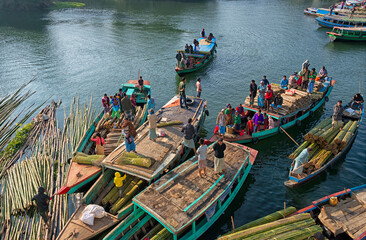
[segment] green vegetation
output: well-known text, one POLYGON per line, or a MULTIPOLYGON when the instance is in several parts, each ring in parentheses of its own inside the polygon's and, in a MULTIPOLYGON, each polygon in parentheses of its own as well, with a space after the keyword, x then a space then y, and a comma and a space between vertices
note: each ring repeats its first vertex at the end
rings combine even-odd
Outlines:
POLYGON ((34 123, 32 122, 28 124, 27 124, 22 128, 17 130, 16 134, 14 137, 0 154, 0 158, 11 159, 18 150, 24 145, 28 138, 28 136, 30 132, 32 129, 34 123))
POLYGON ((53 2, 53 6, 49 9, 56 9, 73 8, 81 8, 85 6, 85 4, 84 3, 76 2, 65 2, 55 1, 57 2, 53 2))

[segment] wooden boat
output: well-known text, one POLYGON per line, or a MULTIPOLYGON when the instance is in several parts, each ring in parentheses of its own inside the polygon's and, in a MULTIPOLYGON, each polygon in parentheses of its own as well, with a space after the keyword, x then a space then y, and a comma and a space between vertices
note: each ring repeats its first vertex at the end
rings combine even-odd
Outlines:
POLYGON ((357 27, 357 28, 366 26, 366 18, 359 18, 355 17, 353 18, 341 16, 325 16, 321 17, 317 17, 316 20, 320 26, 329 28, 338 27, 345 27, 350 28, 357 27))
POLYGON ((220 176, 213 171, 214 152, 211 145, 208 149, 207 166, 207 176, 201 178, 197 176, 197 157, 192 158, 179 166, 153 184, 133 199, 134 210, 130 217, 121 223, 111 232, 103 240, 120 239, 147 239, 155 239, 154 236, 165 236, 169 239, 196 239, 209 229, 228 207, 239 191, 247 177, 254 163, 257 154, 256 150, 238 144, 225 142, 226 146, 225 155, 226 173, 220 176))
POLYGON ((366 239, 366 184, 360 186, 344 190, 313 201, 311 205, 297 211, 292 207, 274 213, 239 227, 233 232, 228 233, 220 237, 219 240, 249 239, 313 239, 314 233, 321 233, 327 239, 333 240, 340 239, 358 239, 356 240, 366 239), (286 214, 288 212, 291 214, 286 214))
POLYGON ((334 27, 332 31, 327 33, 329 36, 331 41, 366 41, 366 27, 358 28, 348 28, 338 27, 334 27))
MULTIPOLYGON (((340 159, 344 158, 350 149, 357 135, 359 126, 362 122, 364 112, 363 105, 354 111, 359 113, 353 117, 348 115, 344 115, 344 121, 358 121, 356 130, 355 130, 353 135, 346 145, 342 149, 342 150, 337 153, 331 155, 330 158, 322 167, 313 169, 308 173, 304 173, 300 175, 295 176, 292 174, 293 166, 291 166, 289 174, 289 179, 284 183, 286 187, 290 188, 294 188, 308 182, 317 176, 322 173, 340 159)), ((350 108, 350 103, 345 106, 345 110, 346 109, 350 108)))
MULTIPOLYGON (((227 134, 222 138, 226 141, 240 143, 251 143, 249 142, 257 143, 259 140, 264 139, 283 132, 281 128, 285 129, 289 128, 293 126, 300 126, 302 121, 308 117, 311 117, 315 111, 327 101, 335 83, 335 80, 331 80, 331 77, 329 81, 324 82, 322 87, 316 92, 314 87, 314 93, 310 101, 304 106, 300 108, 294 109, 291 112, 283 114, 279 113, 279 114, 272 112, 266 112, 266 114, 271 116, 275 122, 275 127, 271 129, 267 129, 256 132, 249 136, 247 133, 243 133, 243 135, 237 134, 238 135, 231 134, 229 135, 227 134)), ((243 106, 245 111, 248 111, 248 116, 253 117, 255 113, 260 109, 255 103, 252 108, 247 101, 243 106)), ((304 91, 296 90, 295 98, 297 94, 305 96, 307 93, 304 91)), ((218 139, 218 135, 214 134, 210 139, 211 143, 218 139)), ((290 96, 286 96, 286 98, 294 98, 290 96)), ((274 87, 275 83, 271 85, 274 87)))
MULTIPOLYGON (((71 194, 76 192, 87 184, 97 179, 102 170, 100 166, 87 165, 71 162, 69 168, 65 184, 56 194, 71 194)), ((118 146, 115 144, 111 144, 115 139, 109 140, 107 134, 120 136, 122 132, 118 129, 101 129, 101 124, 106 120, 102 119, 104 115, 103 110, 97 117, 86 132, 75 150, 74 155, 78 152, 81 152, 87 154, 94 154, 95 144, 91 139, 92 135, 98 131, 106 140, 105 148, 114 148, 118 146)), ((129 98, 132 94, 136 94, 136 101, 141 110, 137 112, 135 122, 138 127, 146 121, 147 115, 147 109, 145 106, 147 102, 146 98, 149 93, 151 95, 150 82, 145 80, 144 83, 144 91, 142 92, 138 89, 137 80, 130 80, 125 84, 121 85, 122 90, 129 98)))
MULTIPOLYGON (((94 204, 101 205, 111 214, 110 217, 119 222, 124 219, 128 221, 128 217, 134 208, 131 202, 132 197, 136 196, 143 188, 159 178, 171 169, 187 158, 190 149, 184 148, 181 145, 183 139, 182 124, 174 125, 162 124, 172 121, 176 121, 187 122, 190 117, 194 120, 193 124, 197 132, 201 130, 203 126, 206 114, 206 107, 207 101, 203 99, 193 97, 189 97, 191 103, 190 109, 180 108, 179 101, 179 96, 175 96, 156 113, 160 124, 164 125, 157 129, 166 133, 165 137, 158 137, 155 142, 149 140, 148 135, 149 128, 147 122, 137 129, 137 136, 135 142, 138 155, 151 162, 150 166, 122 162, 119 160, 126 155, 125 145, 123 143, 103 160, 102 165, 104 169, 102 174, 86 194, 83 199, 83 204, 78 208, 77 212, 82 212, 88 204, 94 204), (118 190, 114 185, 114 174, 119 171, 122 175, 127 174, 121 191, 122 197, 119 194, 118 190)), ((80 228, 85 225, 79 219, 80 214, 76 213, 69 220, 57 239, 66 239, 72 233, 83 233, 82 238, 88 238, 101 233, 108 228, 113 226, 112 224, 105 227, 95 228, 88 233, 80 228)), ((76 240, 80 237, 74 237, 76 240)))
POLYGON ((200 69, 204 66, 213 58, 214 54, 216 51, 217 44, 216 43, 216 38, 211 38, 213 39, 209 42, 206 38, 200 38, 198 39, 199 43, 200 52, 191 53, 187 53, 183 50, 178 50, 177 52, 182 54, 186 60, 188 57, 191 61, 191 65, 187 67, 185 64, 183 58, 181 62, 181 63, 176 65, 175 70, 179 76, 196 71, 200 69))

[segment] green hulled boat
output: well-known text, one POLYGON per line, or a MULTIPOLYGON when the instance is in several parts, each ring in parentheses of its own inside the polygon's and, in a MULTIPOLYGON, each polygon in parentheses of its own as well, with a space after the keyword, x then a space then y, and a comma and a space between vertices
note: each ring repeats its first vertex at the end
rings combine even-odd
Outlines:
POLYGON ((366 41, 366 27, 356 27, 352 28, 340 27, 334 27, 332 31, 327 33, 329 36, 331 41, 366 41))

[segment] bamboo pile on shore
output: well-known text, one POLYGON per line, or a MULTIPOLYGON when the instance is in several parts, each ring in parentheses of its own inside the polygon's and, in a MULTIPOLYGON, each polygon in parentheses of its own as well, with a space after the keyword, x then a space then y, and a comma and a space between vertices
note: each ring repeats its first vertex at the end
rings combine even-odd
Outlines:
POLYGON ((304 136, 305 141, 288 157, 291 159, 295 159, 305 148, 312 147, 313 150, 309 156, 309 163, 304 164, 304 168, 309 169, 311 172, 320 168, 326 163, 334 156, 336 155, 346 147, 352 138, 355 133, 358 126, 358 121, 349 121, 341 128, 343 126, 336 126, 332 128, 332 118, 326 118, 311 130, 304 136))
MULTIPOLYGON (((303 213, 284 218, 273 220, 268 222, 260 223, 256 220, 254 224, 251 223, 247 224, 252 226, 249 228, 241 229, 240 227, 233 232, 231 232, 219 238, 219 240, 246 239, 256 240, 269 239, 307 239, 313 236, 316 232, 322 232, 322 228, 316 224, 314 220, 309 213, 303 213)), ((272 215, 268 215, 269 218, 272 215)))
MULTIPOLYGON (((295 91, 295 95, 292 96, 290 95, 285 94, 285 90, 281 88, 279 84, 276 84, 272 83, 273 97, 273 99, 276 94, 281 94, 283 101, 282 108, 279 109, 279 113, 283 115, 287 115, 292 113, 300 109, 306 109, 310 107, 310 106, 313 102, 318 100, 323 97, 323 93, 315 92, 312 94, 310 94, 305 91, 300 90, 296 89, 295 91)), ((245 100, 245 105, 248 106, 250 105, 250 97, 248 96, 245 100)), ((257 96, 254 100, 254 106, 258 107, 258 98, 257 96)))

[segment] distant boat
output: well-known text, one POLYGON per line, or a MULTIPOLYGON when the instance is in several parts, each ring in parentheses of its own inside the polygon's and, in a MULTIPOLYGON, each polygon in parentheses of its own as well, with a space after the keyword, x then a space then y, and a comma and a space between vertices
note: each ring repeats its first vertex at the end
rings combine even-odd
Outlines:
POLYGON ((329 28, 338 27, 347 27, 351 28, 356 27, 362 27, 366 26, 366 18, 357 18, 355 17, 353 18, 341 16, 325 16, 321 17, 317 17, 316 20, 320 26, 329 28))
POLYGON ((189 53, 184 50, 177 50, 178 54, 180 53, 183 57, 179 64, 176 65, 175 70, 179 76, 196 71, 200 69, 208 63, 213 57, 216 51, 217 44, 216 43, 216 38, 212 38, 211 42, 206 38, 200 38, 198 39, 199 45, 199 50, 200 51, 196 52, 189 53), (191 63, 187 66, 187 60, 191 63))
MULTIPOLYGON (((351 137, 347 143, 342 146, 342 150, 338 152, 338 149, 336 152, 332 153, 329 160, 325 162, 325 164, 319 168, 315 168, 308 174, 304 173, 300 176, 295 176, 292 174, 293 166, 290 167, 289 175, 289 179, 284 183, 286 187, 290 188, 294 188, 308 182, 313 179, 317 176, 322 173, 336 162, 340 160, 341 158, 346 156, 356 138, 358 131, 360 125, 361 125, 364 113, 364 106, 363 102, 358 108, 350 110, 356 115, 345 115, 347 109, 351 109, 351 105, 352 101, 344 107, 346 109, 343 115, 344 120, 349 122, 349 121, 354 123, 356 127, 354 131, 351 132, 351 137)), ((330 153, 334 149, 329 148, 322 151, 328 150, 330 153)), ((314 152, 313 156, 315 159, 316 152, 314 152)), ((324 148, 320 147, 318 151, 320 151, 324 148)), ((333 136, 334 139, 337 136, 333 136)), ((326 155, 325 153, 321 155, 326 155)), ((309 163, 311 160, 309 158, 309 163)), ((304 166, 305 169, 305 163, 304 166)))
MULTIPOLYGON (((83 164, 79 164, 75 162, 71 162, 69 168, 65 184, 56 194, 70 194, 74 193, 78 191, 84 186, 89 183, 95 180, 100 174, 103 169, 99 166, 87 165, 83 164)), ((141 107, 141 110, 137 117, 139 118, 134 120, 136 121, 138 126, 142 125, 146 121, 147 115, 147 109, 145 106, 147 102, 146 98, 149 93, 151 95, 150 82, 145 80, 144 83, 144 92, 141 93, 137 86, 137 80, 130 80, 121 86, 123 92, 126 93, 127 97, 130 98, 132 94, 135 94, 137 99, 137 105, 141 107)), ((94 149, 95 143, 91 139, 94 133, 98 132, 97 129, 98 126, 103 119, 104 114, 103 110, 97 117, 86 132, 77 147, 74 154, 81 152, 89 155, 94 153, 94 149)), ((112 130, 102 130, 102 137, 106 138, 106 137, 112 130)), ((109 144, 106 139, 106 143, 104 148, 114 148, 118 146, 107 146, 112 144, 109 144)), ((121 135, 120 130, 117 134, 121 135)))
POLYGON ((354 28, 334 27, 332 31, 327 33, 329 36, 331 41, 366 41, 366 27, 354 28))
POLYGON ((225 142, 226 146, 225 157, 226 172, 220 175, 216 174, 213 170, 214 162, 214 153, 212 145, 208 147, 207 158, 207 176, 200 178, 197 173, 197 158, 196 156, 175 168, 169 173, 151 185, 132 200, 134 210, 129 217, 114 228, 103 240, 124 239, 124 240, 139 239, 176 239, 193 240, 197 239, 214 225, 230 205, 238 193, 247 178, 250 171, 254 163, 258 152, 255 150, 242 145, 225 142))

